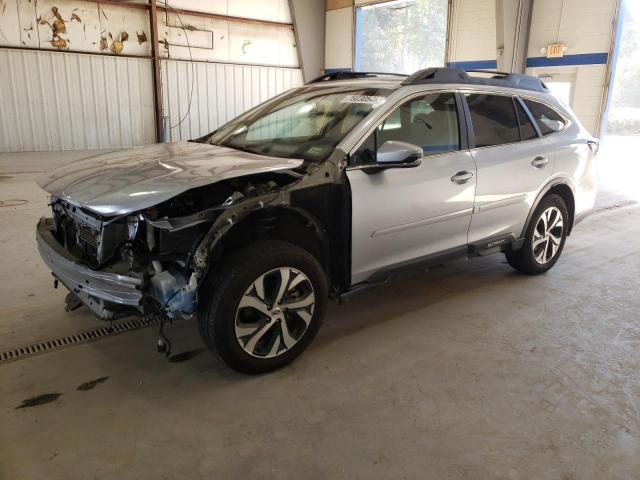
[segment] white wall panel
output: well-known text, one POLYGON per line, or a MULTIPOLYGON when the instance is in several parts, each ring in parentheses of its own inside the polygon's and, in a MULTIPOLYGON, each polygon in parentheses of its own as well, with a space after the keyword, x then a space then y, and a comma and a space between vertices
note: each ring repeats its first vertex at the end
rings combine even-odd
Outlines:
POLYGON ((91 3, 84 0, 40 0, 36 1, 14 0, 0 0, 0 46, 7 46, 95 53, 139 55, 150 55, 151 49, 148 11, 138 8, 127 8, 106 4, 91 3))
POLYGON ((181 60, 192 60, 202 61, 285 66, 286 67, 298 67, 298 57, 294 32, 292 25, 280 25, 251 23, 190 15, 177 15, 171 12, 158 13, 159 36, 161 40, 160 56, 181 60), (192 47, 190 52, 188 46, 192 47))
POLYGON ((560 42, 568 48, 564 55, 603 52, 608 52, 610 47, 612 30, 616 11, 616 0, 592 0, 588 1, 578 0, 534 0, 533 6, 529 46, 529 57, 545 55, 540 50, 551 43, 560 42))
POLYGON ((300 57, 301 62, 300 66, 302 70, 304 80, 308 81, 320 75, 321 71, 324 67, 325 20, 325 4, 324 0, 290 0, 291 14, 293 18, 295 26, 295 38, 300 57))
MULTIPOLYGON (((125 147, 155 142, 155 114, 148 9, 78 0, 0 0, 0 151, 33 151, 125 147)), ((158 10, 160 52, 163 76, 163 106, 173 125, 189 110, 187 118, 171 132, 171 139, 192 138, 210 131, 254 105, 302 82, 296 43, 288 0, 172 0, 171 8, 254 19, 258 22, 199 15, 177 14, 158 10), (193 98, 189 109, 192 73, 194 77, 193 98)))
MULTIPOLYGON (((610 54, 613 30, 615 23, 617 0, 535 0, 533 4, 530 35, 528 49, 528 57, 544 57, 543 48, 552 43, 560 43, 566 47, 565 56, 591 54, 610 54)), ((594 135, 599 134, 601 116, 607 92, 607 73, 608 65, 603 63, 589 64, 562 65, 562 59, 558 59, 558 65, 539 66, 527 68, 526 73, 541 76, 548 82, 557 81, 572 81, 571 106, 583 125, 594 135)))
POLYGON ((353 68, 353 42, 354 28, 353 7, 347 7, 326 12, 325 57, 325 69, 340 68, 353 68))
POLYGON ((496 59, 496 9, 494 0, 456 0, 453 4, 450 35, 449 62, 492 60, 496 59))
MULTIPOLYGON (((169 3, 172 8, 203 12, 254 19, 286 23, 292 23, 288 0, 171 0, 169 3)), ((158 5, 165 5, 159 2, 158 5)))
POLYGON ((171 60, 162 60, 162 83, 164 111, 169 117, 171 141, 196 138, 210 132, 250 108, 282 92, 303 84, 301 69, 216 63, 190 62, 171 60), (190 103, 191 89, 193 93, 190 103))
POLYGON ((151 61, 147 59, 41 51, 0 49, 0 151, 36 151, 104 148, 139 145, 155 142, 155 135, 151 61))

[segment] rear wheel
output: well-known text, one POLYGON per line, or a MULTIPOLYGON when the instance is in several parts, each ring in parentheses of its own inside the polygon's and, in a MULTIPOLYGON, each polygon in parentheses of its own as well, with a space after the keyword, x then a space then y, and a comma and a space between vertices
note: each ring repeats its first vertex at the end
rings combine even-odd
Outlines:
POLYGON ((525 234, 525 240, 523 246, 517 250, 512 250, 505 253, 508 263, 515 269, 523 273, 534 275, 546 272, 556 263, 562 252, 566 238, 568 225, 568 215, 566 205, 560 196, 552 194, 543 198, 535 210, 530 224, 525 234))
POLYGON ((323 270, 316 259, 303 249, 283 241, 270 240, 255 244, 234 253, 205 283, 200 293, 201 300, 198 313, 200 333, 205 343, 211 351, 233 369, 240 372, 252 374, 268 372, 288 364, 303 352, 315 336, 323 318, 327 300, 327 285, 323 270))

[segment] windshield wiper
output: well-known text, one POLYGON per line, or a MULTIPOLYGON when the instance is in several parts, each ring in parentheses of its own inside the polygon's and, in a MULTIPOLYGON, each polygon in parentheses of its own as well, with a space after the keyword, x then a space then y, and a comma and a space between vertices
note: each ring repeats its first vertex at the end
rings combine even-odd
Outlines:
POLYGON ((246 146, 241 145, 237 145, 226 143, 223 142, 218 145, 222 146, 242 151, 255 154, 259 154, 260 155, 261 153, 254 150, 246 146))

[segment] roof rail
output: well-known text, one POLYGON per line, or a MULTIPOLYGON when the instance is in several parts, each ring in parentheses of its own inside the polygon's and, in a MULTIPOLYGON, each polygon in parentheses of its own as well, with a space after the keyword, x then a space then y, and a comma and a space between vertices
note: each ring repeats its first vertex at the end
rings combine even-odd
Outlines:
POLYGON ((374 72, 364 72, 342 71, 337 71, 328 73, 315 78, 306 83, 309 84, 318 83, 327 81, 355 79, 370 78, 374 78, 387 76, 398 77, 407 77, 407 75, 394 73, 374 72))
POLYGON ((476 85, 485 85, 530 90, 545 93, 549 91, 543 81, 536 77, 530 75, 515 73, 499 72, 491 70, 465 70, 458 68, 429 68, 417 71, 401 83, 405 85, 433 84, 446 83, 452 83, 476 85), (490 74, 491 77, 470 76, 469 73, 477 73, 490 74))

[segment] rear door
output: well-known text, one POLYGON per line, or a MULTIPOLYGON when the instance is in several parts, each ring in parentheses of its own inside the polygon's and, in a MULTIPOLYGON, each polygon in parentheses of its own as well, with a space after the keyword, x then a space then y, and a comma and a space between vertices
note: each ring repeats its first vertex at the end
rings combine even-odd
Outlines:
POLYGON ((475 190, 475 165, 470 153, 462 148, 466 135, 465 125, 459 122, 462 112, 459 96, 452 92, 414 95, 387 115, 352 154, 347 172, 352 198, 352 283, 358 283, 389 267, 401 266, 433 254, 457 248, 465 249, 475 190), (422 147, 424 154, 421 165, 413 168, 392 168, 374 172, 367 171, 366 166, 376 160, 376 150, 388 140, 406 142, 422 147))
POLYGON ((518 97, 482 92, 465 92, 465 97, 472 126, 472 154, 478 170, 474 210, 469 231, 469 244, 480 246, 509 236, 520 237, 528 214, 537 194, 553 173, 554 155, 553 145, 544 139, 518 97))

